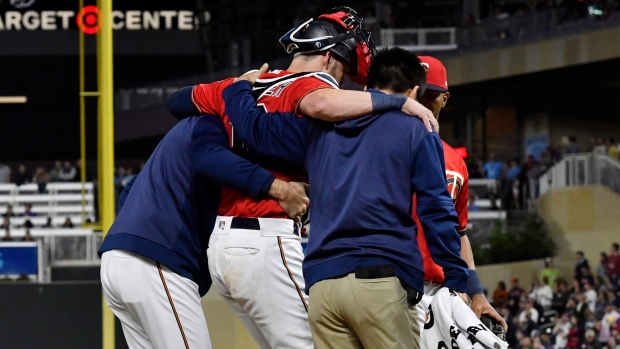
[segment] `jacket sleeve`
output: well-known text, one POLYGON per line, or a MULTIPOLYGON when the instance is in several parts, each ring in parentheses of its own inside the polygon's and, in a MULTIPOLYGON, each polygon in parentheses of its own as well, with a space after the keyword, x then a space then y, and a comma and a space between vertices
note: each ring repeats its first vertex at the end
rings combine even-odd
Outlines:
POLYGON ((306 145, 309 126, 312 121, 308 118, 299 118, 295 113, 275 112, 266 112, 264 107, 258 106, 251 93, 251 87, 248 81, 242 81, 230 85, 222 92, 226 108, 226 112, 236 133, 249 149, 267 157, 272 157, 298 164, 304 164, 306 145))
POLYGON ((254 197, 266 196, 272 183, 276 179, 273 174, 257 165, 233 153, 229 147, 229 139, 223 124, 218 116, 202 115, 192 130, 191 141, 191 161, 197 172, 218 184, 242 191, 254 197))
POLYGON ((192 94, 193 86, 186 86, 174 92, 167 98, 166 103, 166 107, 170 113, 172 113, 176 118, 180 120, 190 116, 193 116, 201 114, 197 107, 192 101, 192 94))
POLYGON ((458 221, 453 202, 447 191, 445 172, 445 165, 441 141, 437 133, 428 133, 416 144, 412 144, 412 186, 417 198, 416 213, 421 223, 430 252, 434 261, 443 268, 445 277, 445 286, 458 292, 465 292, 467 283, 468 267, 466 263, 460 256, 460 237, 456 230, 458 221))

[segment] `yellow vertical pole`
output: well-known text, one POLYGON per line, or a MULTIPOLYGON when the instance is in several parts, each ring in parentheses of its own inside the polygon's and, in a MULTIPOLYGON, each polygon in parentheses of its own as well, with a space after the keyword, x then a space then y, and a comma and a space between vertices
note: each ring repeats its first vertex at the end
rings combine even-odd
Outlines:
MULTIPOLYGON (((113 32, 111 24, 112 0, 98 0, 97 4, 100 12, 99 23, 100 27, 97 38, 98 87, 99 92, 98 115, 98 147, 99 151, 98 172, 100 205, 99 210, 100 221, 104 237, 111 226, 115 217, 115 198, 113 172, 114 164, 114 123, 113 82, 113 32)), ((103 349, 110 349, 115 348, 114 322, 114 316, 103 299, 103 349)))
MULTIPOLYGON (((84 222, 86 217, 86 201, 85 197, 86 193, 85 187, 86 177, 86 137, 85 100, 85 64, 84 41, 84 32, 79 29, 79 78, 80 100, 80 153, 81 169, 80 178, 81 184, 82 208, 81 212, 82 222, 84 222)), ((84 6, 84 0, 79 0, 79 9, 81 10, 84 6)))

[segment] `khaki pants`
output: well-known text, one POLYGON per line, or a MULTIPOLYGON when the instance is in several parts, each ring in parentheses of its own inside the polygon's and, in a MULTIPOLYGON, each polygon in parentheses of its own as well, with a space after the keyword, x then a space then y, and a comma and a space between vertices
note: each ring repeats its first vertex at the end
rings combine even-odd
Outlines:
POLYGON ((373 279, 357 279, 352 272, 343 278, 323 280, 313 285, 310 291, 309 314, 310 325, 316 349, 332 348, 337 349, 359 348, 374 349, 420 349, 420 330, 416 307, 408 303, 406 291, 396 277, 392 277, 373 279))

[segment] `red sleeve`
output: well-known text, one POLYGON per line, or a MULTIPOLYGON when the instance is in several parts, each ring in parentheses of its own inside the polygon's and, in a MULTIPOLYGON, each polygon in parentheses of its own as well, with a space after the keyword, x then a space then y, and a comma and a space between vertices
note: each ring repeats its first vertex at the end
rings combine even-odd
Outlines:
POLYGON ((192 94, 192 102, 201 113, 204 114, 216 115, 222 117, 225 115, 225 104, 222 95, 223 90, 233 82, 235 78, 230 78, 209 84, 200 84, 193 87, 192 94))
POLYGON ((293 82, 293 83, 290 87, 291 89, 289 99, 290 105, 294 106, 294 113, 301 117, 303 116, 298 109, 299 108, 299 104, 304 97, 310 93, 316 90, 326 88, 336 88, 336 87, 325 81, 313 76, 308 77, 300 78, 293 82))
POLYGON ((469 184, 468 180, 469 178, 467 169, 465 164, 463 163, 462 169, 461 173, 464 177, 461 190, 458 194, 456 198, 455 207, 458 217, 458 223, 457 231, 461 236, 465 234, 466 229, 467 231, 468 217, 468 200, 469 184))

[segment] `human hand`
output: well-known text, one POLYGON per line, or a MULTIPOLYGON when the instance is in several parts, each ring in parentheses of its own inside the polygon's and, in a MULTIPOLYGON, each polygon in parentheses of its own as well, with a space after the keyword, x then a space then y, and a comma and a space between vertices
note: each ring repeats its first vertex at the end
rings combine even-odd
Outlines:
POLYGON ((483 294, 479 294, 473 297, 471 307, 474 312, 478 318, 485 314, 490 316, 495 322, 500 324, 507 331, 507 323, 503 318, 489 303, 483 294))
POLYGON ((439 132, 439 125, 432 112, 428 109, 418 102, 409 97, 403 106, 402 111, 410 115, 415 116, 421 119, 429 132, 439 132))
POLYGON ((249 81, 251 85, 253 85, 259 77, 267 72, 269 66, 265 62, 259 70, 252 70, 240 76, 233 81, 236 82, 243 80, 249 81))
POLYGON ((297 222, 301 222, 303 215, 307 212, 309 205, 309 199, 307 195, 308 188, 308 184, 299 182, 286 182, 279 179, 275 179, 270 188, 269 193, 270 196, 277 200, 280 205, 289 216, 290 217, 297 222))

